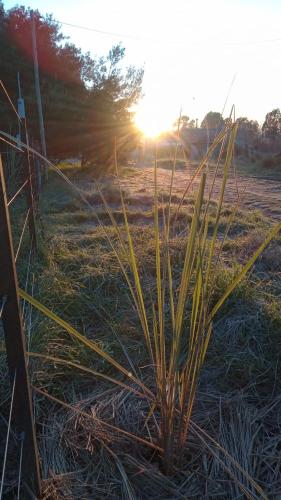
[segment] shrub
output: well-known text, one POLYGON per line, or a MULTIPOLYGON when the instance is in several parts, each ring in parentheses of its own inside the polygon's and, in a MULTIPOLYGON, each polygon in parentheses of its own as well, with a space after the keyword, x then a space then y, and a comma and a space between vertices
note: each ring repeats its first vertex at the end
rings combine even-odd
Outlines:
POLYGON ((263 159, 262 163, 262 167, 266 168, 270 168, 281 167, 281 159, 279 155, 277 156, 269 156, 263 159))

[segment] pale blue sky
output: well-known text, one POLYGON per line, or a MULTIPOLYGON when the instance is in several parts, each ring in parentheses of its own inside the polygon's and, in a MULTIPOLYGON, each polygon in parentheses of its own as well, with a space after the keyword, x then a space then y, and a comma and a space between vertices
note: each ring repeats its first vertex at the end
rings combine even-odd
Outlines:
MULTIPOLYGON (((126 63, 145 66, 144 92, 145 96, 139 107, 139 121, 145 128, 164 128, 177 117, 181 104, 185 113, 200 121, 208 110, 222 110, 227 95, 234 75, 236 75, 226 107, 227 114, 232 104, 236 105, 237 116, 244 115, 262 122, 266 113, 276 107, 280 107, 281 71, 281 0, 144 0, 140 1, 128 0, 36 0, 23 1, 19 4, 39 9, 43 13, 53 13, 54 17, 63 22, 76 24, 138 38, 132 39, 121 36, 114 37, 94 33, 80 29, 62 26, 62 30, 77 45, 85 51, 89 50, 93 54, 101 55, 107 52, 113 43, 121 41, 126 48, 126 63)), ((10 0, 4 0, 5 9, 16 5, 10 0)))

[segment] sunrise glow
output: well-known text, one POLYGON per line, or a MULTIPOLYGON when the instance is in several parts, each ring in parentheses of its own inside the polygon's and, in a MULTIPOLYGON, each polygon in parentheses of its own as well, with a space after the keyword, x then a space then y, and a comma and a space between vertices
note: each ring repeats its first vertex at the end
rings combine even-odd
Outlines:
POLYGON ((161 110, 152 110, 147 107, 142 107, 138 109, 135 115, 135 121, 136 125, 140 131, 145 136, 149 138, 156 138, 162 133, 166 131, 171 129, 172 125, 172 121, 167 116, 163 116, 163 113, 161 113, 161 110))

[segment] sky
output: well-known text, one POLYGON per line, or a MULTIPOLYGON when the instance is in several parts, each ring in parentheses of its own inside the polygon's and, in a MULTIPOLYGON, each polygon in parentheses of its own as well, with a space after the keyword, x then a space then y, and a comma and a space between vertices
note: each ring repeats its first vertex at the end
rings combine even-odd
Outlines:
MULTIPOLYGON (((144 67, 143 98, 136 110, 137 123, 150 134, 168 128, 176 119, 182 108, 182 113, 199 120, 199 124, 208 111, 223 111, 226 117, 234 103, 237 116, 243 116, 263 122, 266 113, 277 107, 281 107, 280 97, 281 81, 281 0, 79 0, 21 0, 19 4, 38 9, 42 14, 51 13, 59 21, 108 32, 114 34, 102 34, 62 24, 62 31, 78 46, 96 56, 105 55, 113 44, 121 42, 126 49, 125 64, 144 67)), ((5 9, 13 7, 17 2, 4 0, 5 9)))

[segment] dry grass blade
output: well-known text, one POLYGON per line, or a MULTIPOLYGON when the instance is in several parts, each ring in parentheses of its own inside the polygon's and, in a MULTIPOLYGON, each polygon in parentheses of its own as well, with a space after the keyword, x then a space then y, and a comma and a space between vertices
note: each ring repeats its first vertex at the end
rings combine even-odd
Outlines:
MULTIPOLYGON (((196 435, 209 450, 213 455, 214 451, 208 443, 208 440, 217 450, 221 451, 234 467, 241 473, 264 500, 268 500, 268 498, 261 488, 254 480, 227 451, 225 448, 224 448, 214 439, 205 431, 198 426, 194 421, 191 421, 190 424, 192 430, 196 435)), ((216 458, 220 461, 221 465, 226 469, 228 473, 232 474, 228 467, 226 466, 224 462, 221 461, 216 453, 216 458)), ((237 478, 234 480, 239 482, 239 486, 243 488, 241 490, 245 492, 245 488, 237 478)), ((250 495, 248 498, 252 498, 250 495)))
POLYGON ((64 359, 53 356, 43 354, 34 352, 27 352, 27 355, 33 358, 37 358, 41 359, 45 361, 53 362, 55 364, 60 364, 68 367, 75 368, 83 372, 94 376, 95 377, 101 378, 112 383, 112 384, 117 385, 121 387, 126 390, 135 394, 139 397, 147 399, 148 396, 140 392, 115 378, 113 378, 105 374, 96 371, 92 369, 77 363, 64 359))
POLYGON ((43 396, 71 411, 87 418, 94 420, 104 427, 111 430, 116 435, 120 434, 128 438, 138 442, 141 444, 158 451, 161 453, 163 450, 158 445, 144 439, 123 429, 117 427, 99 419, 96 417, 68 403, 66 403, 58 398, 51 395, 45 391, 42 390, 37 387, 32 386, 33 390, 42 396, 43 396))
POLYGON ((126 498, 130 500, 136 500, 136 497, 134 493, 131 485, 128 479, 128 477, 124 468, 121 462, 116 454, 105 444, 104 445, 105 449, 107 450, 109 454, 113 457, 116 463, 118 469, 122 478, 123 483, 124 485, 124 489, 126 494, 126 498))

